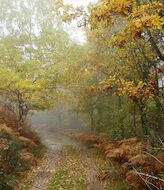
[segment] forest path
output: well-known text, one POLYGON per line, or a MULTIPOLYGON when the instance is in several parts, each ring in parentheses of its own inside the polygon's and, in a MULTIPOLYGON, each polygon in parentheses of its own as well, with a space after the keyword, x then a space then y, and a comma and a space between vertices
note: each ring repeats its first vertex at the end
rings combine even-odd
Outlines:
POLYGON ((106 190, 106 184, 98 180, 98 174, 99 176, 98 168, 96 164, 96 161, 94 157, 86 147, 79 143, 65 136, 55 132, 50 132, 41 130, 43 131, 38 131, 42 139, 44 144, 48 147, 48 151, 43 160, 41 165, 33 169, 32 173, 33 179, 31 180, 31 184, 29 188, 31 190, 74 190, 72 189, 79 190, 106 190))

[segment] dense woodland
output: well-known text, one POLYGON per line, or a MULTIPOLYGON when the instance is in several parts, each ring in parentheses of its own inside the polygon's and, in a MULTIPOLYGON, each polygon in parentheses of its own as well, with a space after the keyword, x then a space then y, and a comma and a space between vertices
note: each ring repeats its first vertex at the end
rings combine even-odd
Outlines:
MULTIPOLYGON (((132 0, 126 1, 122 0, 120 1, 100 1, 98 4, 89 6, 89 14, 76 10, 75 14, 70 16, 75 17, 80 16, 80 14, 85 15, 79 25, 85 26, 88 40, 85 49, 85 54, 76 65, 77 70, 72 70, 78 73, 75 77, 75 82, 78 77, 79 81, 75 86, 79 86, 78 90, 75 90, 75 95, 77 96, 78 104, 76 111, 87 113, 90 124, 91 131, 96 134, 106 134, 112 138, 122 139, 132 136, 151 136, 152 139, 162 135, 164 103, 163 100, 163 86, 162 82, 163 70, 163 6, 162 2, 156 1, 136 1, 132 0)), ((69 21, 70 17, 65 19, 69 21)))
POLYGON ((148 139, 153 146, 159 146, 164 140, 164 38, 164 0, 100 0, 91 4, 87 7, 75 7, 60 0, 7 0, 0 0, 0 102, 1 106, 0 119, 1 123, 7 123, 4 113, 4 108, 9 114, 15 113, 13 120, 17 121, 17 125, 14 127, 21 131, 27 123, 27 119, 30 114, 34 114, 38 111, 42 111, 58 109, 62 107, 68 108, 69 112, 78 114, 81 119, 90 133, 99 136, 105 136, 111 140, 120 140, 137 136, 141 139, 148 139), (77 22, 78 27, 85 31, 87 39, 85 43, 78 43, 71 35, 68 29, 73 21, 77 22))
POLYGON ((164 59, 163 50, 163 1, 137 1, 133 0, 105 1, 100 1, 96 4, 90 4, 87 10, 81 7, 75 8, 60 1, 18 1, 9 1, 1 0, 0 15, 1 22, 0 45, 0 66, 1 73, 0 77, 1 83, 0 90, 2 99, 12 104, 19 114, 19 128, 21 129, 25 119, 30 112, 34 110, 45 110, 50 109, 64 101, 64 104, 72 105, 72 111, 81 114, 88 124, 92 133, 99 134, 105 134, 114 139, 121 139, 137 135, 143 137, 162 138, 162 132, 164 105, 163 99, 164 95, 163 88, 163 63, 164 59), (70 22, 74 19, 78 20, 78 26, 83 28, 86 32, 87 38, 87 42, 81 46, 71 39, 62 22, 70 22))

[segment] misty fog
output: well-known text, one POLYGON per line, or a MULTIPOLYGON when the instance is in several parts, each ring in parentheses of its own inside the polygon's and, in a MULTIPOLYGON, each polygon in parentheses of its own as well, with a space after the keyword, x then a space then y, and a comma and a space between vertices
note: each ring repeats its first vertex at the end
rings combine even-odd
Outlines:
POLYGON ((69 112, 67 109, 59 108, 52 111, 43 111, 37 112, 30 116, 29 118, 31 122, 31 125, 37 127, 41 126, 45 128, 46 130, 46 127, 53 129, 53 128, 70 129, 76 130, 79 132, 83 132, 88 131, 88 129, 84 121, 83 122, 79 114, 69 112))

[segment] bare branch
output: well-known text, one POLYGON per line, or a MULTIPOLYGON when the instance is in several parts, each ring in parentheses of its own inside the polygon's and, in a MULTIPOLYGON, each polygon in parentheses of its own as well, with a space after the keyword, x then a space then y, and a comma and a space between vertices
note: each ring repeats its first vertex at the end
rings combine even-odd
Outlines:
POLYGON ((145 153, 152 157, 156 160, 163 166, 164 166, 164 164, 158 159, 153 155, 145 151, 143 152, 145 153))

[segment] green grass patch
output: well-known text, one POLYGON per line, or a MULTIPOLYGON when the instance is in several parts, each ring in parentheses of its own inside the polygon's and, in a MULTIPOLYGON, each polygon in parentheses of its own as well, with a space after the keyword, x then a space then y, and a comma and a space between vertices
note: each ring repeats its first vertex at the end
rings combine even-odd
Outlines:
POLYGON ((59 190, 63 189, 72 190, 87 190, 86 183, 85 185, 86 178, 84 170, 84 164, 79 154, 76 150, 69 146, 66 146, 63 151, 61 155, 61 159, 59 163, 59 165, 60 169, 56 172, 55 176, 54 176, 50 186, 49 186, 48 190, 59 190))
POLYGON ((50 190, 59 190, 63 189, 72 190, 86 190, 85 179, 81 178, 77 178, 77 176, 70 176, 70 171, 66 170, 68 171, 60 170, 62 171, 58 171, 54 177, 53 182, 52 180, 51 186, 47 189, 50 190))
POLYGON ((33 147, 29 152, 33 154, 36 158, 42 159, 44 156, 47 150, 47 148, 43 145, 42 144, 36 147, 33 147))

